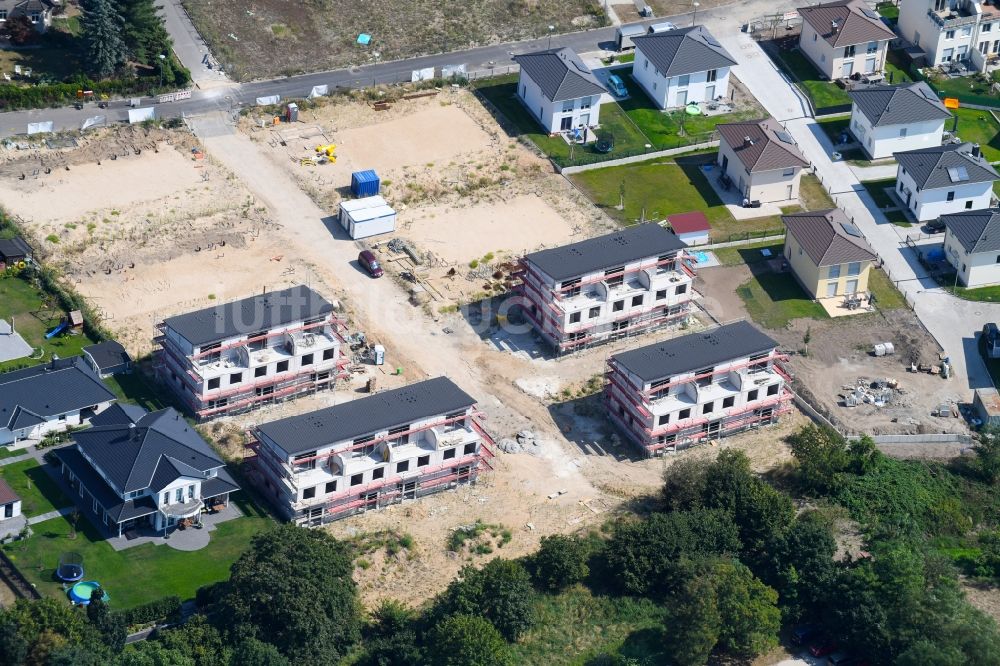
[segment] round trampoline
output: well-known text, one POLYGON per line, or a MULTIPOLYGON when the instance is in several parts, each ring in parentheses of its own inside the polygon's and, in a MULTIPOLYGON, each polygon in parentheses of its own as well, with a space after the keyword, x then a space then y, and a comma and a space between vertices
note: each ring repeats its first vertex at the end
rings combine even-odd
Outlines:
POLYGON ((69 552, 60 556, 59 563, 56 572, 56 577, 62 581, 67 582, 76 582, 82 580, 84 575, 83 558, 79 553, 69 552))
POLYGON ((104 592, 100 585, 97 581, 86 581, 77 583, 68 591, 68 596, 73 604, 82 605, 89 605, 95 592, 101 590, 102 594, 101 599, 106 602, 109 598, 108 594, 104 592))

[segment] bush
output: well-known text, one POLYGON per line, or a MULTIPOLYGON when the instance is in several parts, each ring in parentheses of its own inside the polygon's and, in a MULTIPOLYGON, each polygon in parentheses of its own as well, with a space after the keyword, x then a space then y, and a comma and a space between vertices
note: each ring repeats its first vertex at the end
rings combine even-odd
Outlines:
POLYGON ((431 631, 428 642, 429 647, 428 662, 434 666, 511 666, 515 663, 503 638, 491 624, 483 618, 469 615, 456 615, 443 620, 431 631))
POLYGON ((488 562, 480 571, 468 565, 463 568, 459 575, 440 596, 430 613, 431 621, 454 615, 476 615, 485 618, 508 640, 514 641, 533 625, 535 618, 533 591, 529 575, 523 565, 518 562, 498 558, 488 562))
POLYGON ((181 599, 176 596, 168 596, 130 609, 114 611, 115 618, 127 625, 137 625, 166 620, 170 622, 178 622, 181 616, 181 599))
POLYGON ((580 539, 573 536, 553 535, 542 538, 539 551, 533 557, 534 579, 537 586, 543 590, 560 591, 583 580, 590 573, 587 564, 588 548, 580 539))

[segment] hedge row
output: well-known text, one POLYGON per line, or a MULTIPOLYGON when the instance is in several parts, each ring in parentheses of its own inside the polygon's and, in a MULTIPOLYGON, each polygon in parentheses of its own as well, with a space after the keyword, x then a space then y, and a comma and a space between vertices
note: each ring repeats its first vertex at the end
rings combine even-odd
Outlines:
POLYGON ((170 623, 180 622, 181 616, 181 599, 176 596, 168 596, 150 602, 146 604, 129 609, 114 611, 115 616, 125 624, 130 626, 146 624, 165 620, 170 623))
MULTIPOLYGON (((10 110, 59 106, 76 101, 78 90, 92 90, 96 95, 123 96, 153 94, 159 90, 157 79, 127 79, 109 80, 96 82, 86 78, 81 78, 70 82, 38 85, 27 87, 11 84, 0 85, 0 110, 10 110)), ((185 85, 190 81, 190 71, 179 67, 175 72, 175 80, 171 89, 185 85)))

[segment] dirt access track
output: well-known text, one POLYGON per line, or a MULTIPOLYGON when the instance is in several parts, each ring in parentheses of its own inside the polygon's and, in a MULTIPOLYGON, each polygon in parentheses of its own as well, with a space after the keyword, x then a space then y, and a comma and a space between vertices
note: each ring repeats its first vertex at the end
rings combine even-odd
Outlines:
POLYGON ((558 34, 603 25, 605 20, 600 3, 593 0, 368 0, 312 0, 308 2, 289 2, 283 0, 181 0, 184 7, 226 72, 236 80, 265 78, 372 63, 376 51, 382 62, 544 36, 552 24, 558 34), (363 33, 372 36, 369 46, 358 45, 356 38, 363 33))

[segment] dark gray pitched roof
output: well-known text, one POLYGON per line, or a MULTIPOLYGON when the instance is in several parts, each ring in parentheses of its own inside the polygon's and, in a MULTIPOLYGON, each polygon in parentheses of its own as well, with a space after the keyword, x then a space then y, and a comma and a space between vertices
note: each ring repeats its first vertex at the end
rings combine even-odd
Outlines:
POLYGON ((996 208, 987 209, 942 215, 940 219, 968 253, 988 252, 993 253, 1000 252, 1000 209, 996 208))
POLYGON ((196 346, 242 335, 250 334, 291 323, 328 314, 333 310, 332 304, 307 286, 299 285, 281 291, 271 292, 168 318, 164 323, 196 346))
POLYGON ((145 409, 136 405, 116 402, 100 413, 91 418, 91 426, 122 425, 126 425, 137 422, 148 413, 145 409))
POLYGON ((201 476, 209 470, 222 467, 223 463, 196 431, 172 408, 145 415, 134 424, 120 424, 94 427, 74 434, 77 448, 99 468, 109 482, 120 494, 149 488, 158 489, 179 477, 190 475, 201 476))
POLYGON ((15 237, 10 239, 0 239, 0 259, 4 259, 8 257, 32 256, 32 249, 22 237, 15 237))
POLYGON ((807 167, 809 162, 800 151, 789 133, 773 118, 763 119, 720 124, 716 126, 722 138, 730 147, 736 156, 749 172, 758 172, 795 167, 807 167))
POLYGON ((240 488, 224 468, 218 470, 217 476, 201 482, 201 494, 203 499, 213 497, 228 492, 234 492, 240 488))
POLYGON ((804 21, 811 25, 814 30, 830 44, 834 47, 894 39, 896 35, 884 25, 878 15, 870 16, 864 12, 869 7, 861 0, 837 0, 808 7, 802 7, 797 10, 804 21), (837 28, 833 27, 835 21, 837 28))
POLYGON ((863 236, 855 236, 847 231, 856 229, 841 209, 831 209, 822 211, 805 212, 781 216, 790 236, 792 235, 817 267, 869 260, 874 261, 877 256, 863 236))
POLYGON ((96 498, 99 503, 110 515, 114 522, 120 522, 154 513, 157 509, 153 498, 145 496, 132 500, 123 500, 120 493, 111 488, 76 447, 71 446, 54 450, 54 456, 71 470, 85 488, 96 498))
POLYGON ((769 351, 777 347, 777 342, 746 321, 740 321, 707 331, 693 333, 613 355, 613 360, 645 382, 650 382, 724 363, 731 360, 769 351))
POLYGON ((349 440, 437 415, 465 409, 475 404, 475 400, 446 377, 438 377, 312 412, 260 425, 256 429, 291 455, 314 450, 339 441, 349 440))
POLYGON ((112 340, 105 340, 107 341, 84 347, 82 351, 89 355, 101 371, 124 365, 132 361, 122 345, 116 341, 112 340))
POLYGON ((1000 175, 982 157, 976 158, 971 155, 971 143, 946 145, 894 153, 893 155, 899 164, 913 179, 918 187, 925 189, 945 188, 970 183, 988 182, 1000 179, 1000 175), (953 180, 949 169, 965 168, 968 178, 960 181, 953 180))
POLYGON ((545 97, 552 101, 561 101, 575 99, 586 96, 599 95, 607 91, 573 50, 565 47, 517 55, 512 58, 527 76, 538 85, 545 97))
POLYGON ((949 118, 951 114, 931 88, 924 81, 893 86, 887 85, 879 85, 855 89, 847 93, 872 126, 900 125, 949 118))
POLYGON ((676 235, 654 222, 630 227, 613 233, 568 245, 527 254, 524 259, 533 264, 557 281, 625 264, 648 257, 668 254, 687 247, 676 235))
POLYGON ((38 366, 0 374, 0 427, 25 427, 39 423, 59 415, 115 400, 115 396, 101 381, 86 364, 81 356, 57 360, 38 366))
POLYGON ((685 28, 633 37, 632 40, 636 48, 663 74, 668 77, 688 74, 737 65, 736 61, 703 26, 699 25, 685 28))

